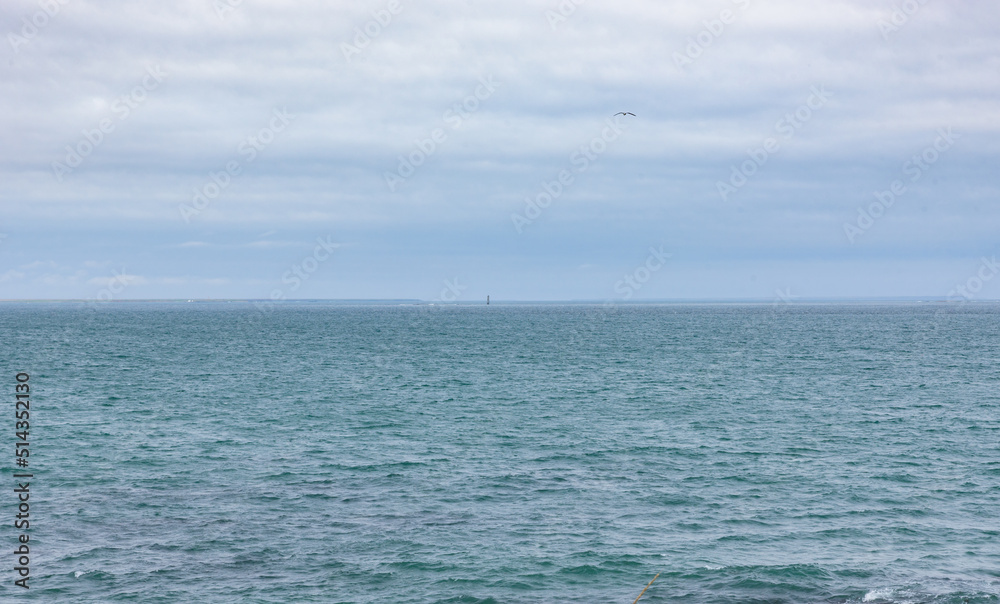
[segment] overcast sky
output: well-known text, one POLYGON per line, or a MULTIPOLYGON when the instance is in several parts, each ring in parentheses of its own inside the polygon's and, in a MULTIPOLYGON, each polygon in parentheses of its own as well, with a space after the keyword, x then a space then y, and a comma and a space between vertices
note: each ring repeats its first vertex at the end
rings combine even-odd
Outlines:
POLYGON ((785 299, 902 296, 998 298, 1000 114, 1000 4, 968 0, 772 0, 386 1, 177 0, 173 1, 4 0, 0 13, 0 298, 411 298, 446 301, 513 300, 785 299))

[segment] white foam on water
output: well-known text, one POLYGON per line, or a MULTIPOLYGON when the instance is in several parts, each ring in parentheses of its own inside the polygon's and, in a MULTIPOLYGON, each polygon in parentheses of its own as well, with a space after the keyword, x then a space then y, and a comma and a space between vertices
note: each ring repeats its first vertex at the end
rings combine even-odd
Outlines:
MULTIPOLYGON (((870 602, 881 601, 892 602, 896 604, 914 604, 911 600, 901 599, 894 599, 897 594, 897 590, 893 588, 881 588, 868 591, 862 599, 862 602, 870 602)), ((904 596, 907 594, 898 594, 904 596)))
POLYGON ((885 600, 890 598, 894 590, 887 588, 879 589, 872 590, 865 594, 862 600, 864 602, 869 602, 877 600, 885 600))

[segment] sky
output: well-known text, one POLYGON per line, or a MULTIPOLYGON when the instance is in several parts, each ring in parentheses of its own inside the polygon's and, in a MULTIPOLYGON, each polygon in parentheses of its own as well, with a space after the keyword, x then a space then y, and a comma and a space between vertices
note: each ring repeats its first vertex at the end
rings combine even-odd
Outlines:
POLYGON ((4 0, 0 16, 0 299, 416 299, 439 302, 596 300, 601 301, 922 297, 975 300, 1000 299, 998 163, 1000 148, 1000 3, 965 0, 643 0, 407 1, 176 0, 172 1, 4 0))

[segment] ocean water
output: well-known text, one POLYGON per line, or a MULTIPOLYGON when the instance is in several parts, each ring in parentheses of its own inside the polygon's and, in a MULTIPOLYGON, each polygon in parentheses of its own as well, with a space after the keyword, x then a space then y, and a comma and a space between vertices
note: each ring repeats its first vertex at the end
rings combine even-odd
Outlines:
MULTIPOLYGON (((630 603, 658 572, 642 603, 1000 603, 1000 306, 991 304, 774 305, 519 305, 457 306, 291 303, 259 308, 247 303, 7 303, 0 306, 0 365, 9 402, 18 370, 31 375, 31 590, 14 587, 15 497, 10 487, 0 497, 0 601, 77 602, 630 603)), ((13 413, 3 413, 3 481, 13 484, 13 413)))

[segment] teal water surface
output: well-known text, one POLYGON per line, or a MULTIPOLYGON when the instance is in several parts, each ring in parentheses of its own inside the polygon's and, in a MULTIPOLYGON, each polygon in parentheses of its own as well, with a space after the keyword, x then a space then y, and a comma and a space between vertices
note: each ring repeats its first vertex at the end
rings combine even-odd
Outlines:
MULTIPOLYGON (((18 370, 29 372, 32 391, 32 589, 14 588, 13 554, 3 555, 0 599, 67 602, 630 603, 658 572, 642 603, 1000 603, 1000 305, 644 305, 640 306, 538 305, 473 306, 207 303, 9 303, 0 306, 0 365, 9 402, 18 370)), ((14 495, 5 487, 0 551, 14 551, 14 495)), ((0 462, 7 484, 13 483, 13 412, 1 425, 10 445, 0 462)))

